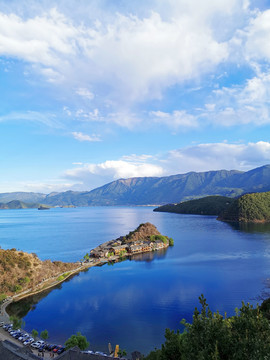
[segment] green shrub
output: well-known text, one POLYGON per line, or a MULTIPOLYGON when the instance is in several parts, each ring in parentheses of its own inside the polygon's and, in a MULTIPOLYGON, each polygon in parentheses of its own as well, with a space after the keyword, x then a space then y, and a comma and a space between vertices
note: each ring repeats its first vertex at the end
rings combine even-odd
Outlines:
POLYGON ((85 336, 81 335, 80 331, 79 333, 78 331, 76 335, 71 335, 71 336, 65 343, 66 350, 67 349, 77 346, 82 350, 84 350, 88 348, 89 347, 89 343, 86 338, 85 336))
POLYGON ((7 296, 5 293, 1 293, 0 296, 0 302, 4 302, 2 301, 5 300, 7 296))
POLYGON ((57 278, 57 281, 63 281, 70 273, 71 272, 66 272, 68 273, 65 273, 61 275, 57 278))
POLYGON ((192 359, 205 360, 251 360, 268 359, 270 351, 270 332, 269 323, 258 306, 255 308, 249 304, 242 303, 242 308, 236 310, 236 314, 230 318, 224 317, 217 312, 213 313, 209 308, 203 295, 200 297, 201 311, 195 308, 192 323, 187 323, 185 320, 181 321, 185 328, 184 332, 177 331, 166 329, 165 334, 165 342, 159 350, 153 351, 146 357, 146 360, 188 360, 192 359))
POLYGON ((168 242, 168 240, 166 236, 160 235, 151 235, 150 237, 150 241, 154 242, 159 240, 163 242, 165 244, 169 243, 168 242))

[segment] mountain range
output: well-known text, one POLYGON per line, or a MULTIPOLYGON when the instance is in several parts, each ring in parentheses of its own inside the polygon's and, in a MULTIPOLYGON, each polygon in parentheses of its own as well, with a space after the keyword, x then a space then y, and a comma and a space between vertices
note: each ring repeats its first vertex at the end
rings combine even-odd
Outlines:
POLYGON ((100 206, 123 205, 159 205, 184 201, 212 195, 218 195, 232 197, 236 197, 246 193, 270 191, 270 165, 267 165, 245 172, 234 170, 229 171, 224 170, 201 172, 192 172, 164 177, 139 177, 117 180, 95 189, 88 191, 81 192, 69 191, 58 193, 52 193, 48 194, 19 192, 0 194, 0 202, 4 203, 13 200, 19 200, 24 202, 39 203, 55 206, 63 206, 67 205, 82 206, 100 206))

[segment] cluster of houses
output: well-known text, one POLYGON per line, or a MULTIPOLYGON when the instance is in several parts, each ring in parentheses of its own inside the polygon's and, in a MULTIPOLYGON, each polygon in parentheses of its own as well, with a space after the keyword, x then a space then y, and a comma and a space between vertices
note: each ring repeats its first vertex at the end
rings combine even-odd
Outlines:
POLYGON ((90 258, 94 258, 98 259, 103 258, 109 258, 113 256, 118 256, 131 255, 140 253, 153 251, 166 248, 169 246, 169 241, 165 242, 159 239, 151 241, 149 240, 139 240, 128 242, 122 237, 116 240, 112 240, 102 244, 95 248, 90 251, 90 258))

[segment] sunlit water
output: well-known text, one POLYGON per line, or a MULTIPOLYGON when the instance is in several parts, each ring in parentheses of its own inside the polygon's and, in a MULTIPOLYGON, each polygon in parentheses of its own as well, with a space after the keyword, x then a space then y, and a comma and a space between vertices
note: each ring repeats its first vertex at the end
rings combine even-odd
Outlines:
POLYGON ((148 221, 156 225, 160 232, 174 239, 175 245, 164 252, 148 254, 110 266, 96 267, 79 274, 52 291, 35 298, 20 302, 20 306, 12 309, 22 314, 26 323, 25 329, 30 331, 34 328, 40 331, 48 329, 51 342, 63 344, 70 335, 79 331, 89 339, 91 348, 95 350, 107 350, 108 341, 113 345, 117 344, 129 351, 138 350, 146 354, 164 341, 164 331, 166 327, 178 329, 182 318, 190 321, 195 307, 199 305, 198 296, 203 292, 212 310, 226 311, 231 316, 234 312, 235 307, 240 307, 242 300, 257 304, 257 299, 265 290, 265 281, 270 275, 270 229, 268 225, 263 225, 239 227, 217 221, 213 216, 195 216, 153 212, 151 207, 91 207, 93 208, 53 209, 48 211, 28 210, 0 210, 0 236, 2 248, 15 248, 35 253, 42 259, 76 261, 80 259, 92 248, 102 243, 134 230, 140 223, 148 221))

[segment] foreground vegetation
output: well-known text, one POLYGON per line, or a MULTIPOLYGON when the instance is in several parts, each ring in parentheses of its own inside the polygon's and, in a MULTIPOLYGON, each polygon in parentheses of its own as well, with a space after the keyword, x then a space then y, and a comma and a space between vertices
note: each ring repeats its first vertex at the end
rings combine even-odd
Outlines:
POLYGON ((263 193, 256 193, 248 194, 244 195, 237 199, 220 215, 218 219, 224 221, 247 222, 270 222, 270 192, 265 192, 263 193))
POLYGON ((165 336, 165 342, 160 349, 151 352, 146 358, 148 360, 251 360, 265 360, 270 359, 270 335, 269 314, 270 304, 269 300, 263 303, 261 307, 254 308, 249 304, 242 303, 242 307, 236 310, 235 316, 228 318, 218 313, 212 313, 203 295, 199 298, 201 306, 201 312, 196 308, 194 312, 192 324, 188 323, 184 320, 181 322, 184 326, 185 330, 183 332, 166 329, 165 336))

